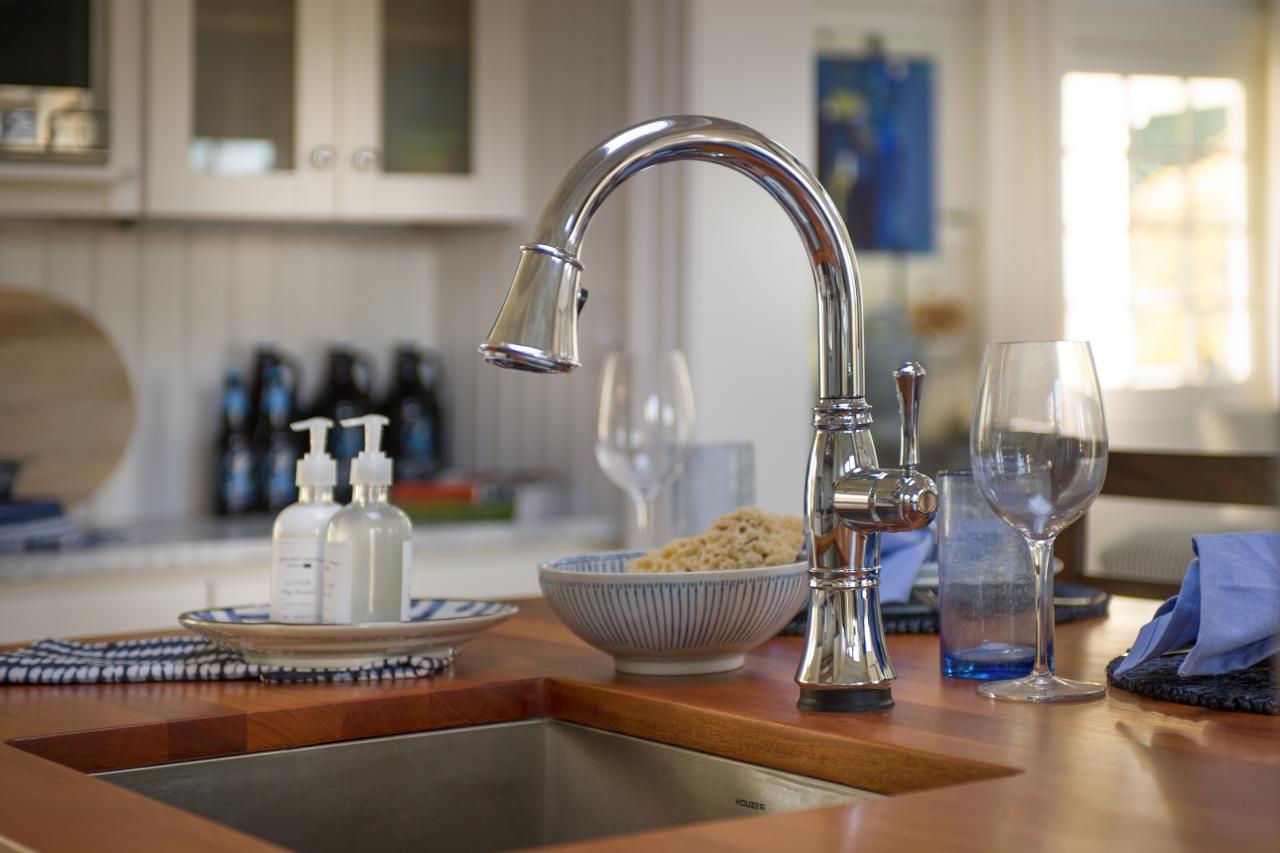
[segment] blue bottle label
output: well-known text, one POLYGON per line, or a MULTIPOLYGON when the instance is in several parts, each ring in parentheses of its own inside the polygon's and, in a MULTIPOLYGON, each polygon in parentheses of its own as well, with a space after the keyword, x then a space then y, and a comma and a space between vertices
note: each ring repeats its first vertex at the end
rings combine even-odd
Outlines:
POLYGON ((281 444, 273 447, 265 454, 262 465, 261 478, 263 493, 270 508, 279 508, 292 503, 296 497, 295 473, 296 453, 291 444, 281 444))
POLYGON ((255 493, 253 478, 252 456, 246 451, 231 450, 223 454, 219 467, 218 486, 220 497, 228 512, 236 513, 247 512, 253 508, 255 493))

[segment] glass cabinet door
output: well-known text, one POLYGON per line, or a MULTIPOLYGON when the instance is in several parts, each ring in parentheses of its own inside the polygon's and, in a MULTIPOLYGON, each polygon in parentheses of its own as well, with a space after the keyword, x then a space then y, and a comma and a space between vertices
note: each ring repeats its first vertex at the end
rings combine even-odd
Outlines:
POLYGON ((339 216, 358 219, 445 221, 501 220, 522 212, 521 173, 524 100, 522 94, 525 3, 515 0, 340 0, 340 26, 344 69, 339 81, 341 155, 337 207, 339 216))
POLYGON ((144 0, 0 0, 0 214, 136 218, 142 202, 144 0))
POLYGON ((469 174, 472 162, 471 137, 472 94, 471 66, 473 33, 470 0, 383 0, 381 27, 382 128, 382 169, 389 173, 426 173, 469 174))
POLYGON ((187 151, 190 169, 199 174, 248 175, 294 169, 295 40, 295 0, 195 0, 193 23, 194 41, 193 128, 187 151))
POLYGON ((337 156, 334 142, 335 0, 151 0, 150 14, 148 206, 157 213, 327 219, 333 215, 333 167, 337 156))
POLYGON ((42 0, 38 2, 9 2, 0 4, 0 160, 57 163, 105 164, 109 153, 109 53, 107 0, 42 0))

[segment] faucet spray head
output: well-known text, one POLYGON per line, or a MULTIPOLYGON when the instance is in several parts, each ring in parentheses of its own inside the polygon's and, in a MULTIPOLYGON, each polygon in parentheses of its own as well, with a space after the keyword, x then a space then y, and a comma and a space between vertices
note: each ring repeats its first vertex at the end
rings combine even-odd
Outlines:
POLYGON ((540 373, 568 372, 579 366, 577 351, 577 316, 585 302, 587 293, 579 284, 581 264, 574 256, 556 247, 543 244, 521 246, 521 259, 505 302, 487 338, 479 349, 487 362, 503 367, 540 373))

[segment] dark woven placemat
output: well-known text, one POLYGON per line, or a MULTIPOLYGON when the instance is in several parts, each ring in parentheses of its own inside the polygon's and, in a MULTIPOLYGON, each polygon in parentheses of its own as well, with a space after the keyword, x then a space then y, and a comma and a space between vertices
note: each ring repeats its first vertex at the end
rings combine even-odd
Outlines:
POLYGON ((1106 667, 1108 681, 1112 686, 1158 700, 1212 709, 1278 716, 1275 664, 1280 666, 1280 661, 1265 660, 1248 668, 1218 675, 1196 676, 1181 676, 1176 672, 1187 655, 1183 653, 1160 656, 1137 666, 1126 674, 1116 677, 1114 672, 1125 656, 1116 657, 1106 667))
MULTIPOLYGON (((1055 605, 1055 622, 1061 623, 1076 621, 1107 614, 1111 595, 1088 586, 1070 583, 1057 583, 1055 587, 1055 597, 1059 599, 1073 599, 1080 603, 1055 605)), ((882 605, 882 620, 886 634, 934 634, 938 632, 938 611, 932 606, 914 602, 902 603, 886 603, 882 605)), ((800 635, 804 634, 807 611, 807 606, 779 633, 783 635, 800 635)))

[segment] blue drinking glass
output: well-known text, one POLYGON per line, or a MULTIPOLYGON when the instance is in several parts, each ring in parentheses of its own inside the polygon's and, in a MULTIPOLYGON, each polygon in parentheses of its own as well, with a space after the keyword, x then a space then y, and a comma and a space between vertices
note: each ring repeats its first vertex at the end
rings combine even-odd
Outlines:
POLYGON ((942 672, 944 676, 985 680, 1002 680, 1025 676, 1032 672, 1036 650, 1035 578, 1031 558, 1021 535, 997 516, 979 491, 970 470, 943 471, 936 476, 939 488, 939 611, 942 672))

